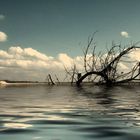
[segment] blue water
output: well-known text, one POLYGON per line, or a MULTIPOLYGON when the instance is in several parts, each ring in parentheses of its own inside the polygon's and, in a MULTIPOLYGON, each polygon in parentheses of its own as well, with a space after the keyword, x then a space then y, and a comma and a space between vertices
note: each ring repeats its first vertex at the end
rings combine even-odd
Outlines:
POLYGON ((81 87, 69 86, 49 86, 37 85, 35 86, 24 86, 16 87, 18 86, 2 87, 0 89, 0 140, 101 140, 134 140, 140 140, 140 85, 135 86, 131 85, 111 87, 99 86, 85 86, 81 87))

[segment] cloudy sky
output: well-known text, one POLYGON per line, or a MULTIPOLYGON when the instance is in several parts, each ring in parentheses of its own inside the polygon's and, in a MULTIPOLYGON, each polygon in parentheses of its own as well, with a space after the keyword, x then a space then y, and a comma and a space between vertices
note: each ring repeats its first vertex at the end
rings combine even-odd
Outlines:
POLYGON ((86 45, 87 37, 97 30, 99 30, 95 37, 97 45, 97 50, 105 51, 106 44, 110 45, 112 41, 127 43, 131 41, 140 41, 140 30, 139 32, 140 24, 140 0, 0 0, 0 79, 19 80, 44 80, 46 75, 49 73, 56 73, 58 77, 62 75, 63 65, 70 67, 74 60, 80 69, 82 65, 82 48, 86 45))

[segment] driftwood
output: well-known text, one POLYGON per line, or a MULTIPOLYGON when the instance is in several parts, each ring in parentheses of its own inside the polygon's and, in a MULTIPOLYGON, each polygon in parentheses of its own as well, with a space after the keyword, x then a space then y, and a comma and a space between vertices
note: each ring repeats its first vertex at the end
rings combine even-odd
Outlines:
POLYGON ((58 84, 60 84, 60 82, 56 74, 55 73, 55 77, 58 84))
POLYGON ((55 85, 54 81, 52 79, 51 75, 49 73, 46 79, 48 81, 48 85, 55 85))

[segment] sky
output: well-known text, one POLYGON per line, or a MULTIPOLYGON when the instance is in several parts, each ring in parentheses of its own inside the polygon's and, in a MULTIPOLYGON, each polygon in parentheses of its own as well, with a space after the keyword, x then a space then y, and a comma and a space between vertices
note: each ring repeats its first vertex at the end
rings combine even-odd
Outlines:
POLYGON ((140 33, 139 29, 140 25, 140 0, 0 0, 0 58, 1 72, 0 79, 6 78, 7 79, 18 79, 22 80, 24 78, 28 80, 34 80, 43 79, 46 74, 50 71, 55 71, 56 67, 58 67, 59 63, 67 63, 68 65, 69 60, 78 59, 82 54, 82 49, 86 46, 88 37, 96 31, 98 31, 95 36, 98 51, 102 50, 103 52, 106 48, 106 44, 109 47, 112 41, 124 43, 128 43, 132 41, 140 41, 140 33), (28 69, 30 67, 34 68, 36 64, 40 70, 28 69), (54 68, 48 69, 52 63, 54 68), (42 71, 45 72, 43 76, 42 71), (21 78, 21 72, 23 76, 21 78))

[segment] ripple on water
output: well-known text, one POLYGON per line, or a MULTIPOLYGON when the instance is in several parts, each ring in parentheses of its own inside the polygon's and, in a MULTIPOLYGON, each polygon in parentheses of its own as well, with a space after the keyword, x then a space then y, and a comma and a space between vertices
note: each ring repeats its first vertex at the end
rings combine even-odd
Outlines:
POLYGON ((9 129, 4 129, 0 130, 0 134, 15 134, 16 135, 22 133, 35 133, 39 131, 32 129, 16 129, 12 128, 12 129, 7 128, 9 129))
MULTIPOLYGON (((140 131, 140 103, 140 96, 134 96, 134 90, 121 87, 112 88, 96 87, 89 87, 77 89, 77 88, 68 86, 48 87, 44 86, 38 87, 10 87, 10 89, 6 88, 1 90, 0 95, 1 102, 0 103, 0 135, 5 136, 7 140, 9 140, 11 135, 14 135, 15 140, 19 140, 19 136, 21 140, 37 139, 52 140, 60 139, 61 140, 97 140, 102 139, 109 140, 130 140, 134 139, 139 140, 140 138, 139 129, 140 131), (22 133, 25 136, 21 136, 22 133)), ((139 86, 136 93, 139 94, 139 86)))
POLYGON ((0 134, 11 134, 26 133, 34 133, 38 131, 36 130, 34 130, 32 126, 33 125, 23 123, 19 123, 9 122, 10 123, 6 122, 8 123, 4 123, 0 130, 0 134))
POLYGON ((52 124, 57 125, 82 125, 87 124, 87 123, 75 121, 69 120, 35 120, 33 121, 29 121, 26 123, 33 124, 43 124, 41 125, 51 124, 54 125, 52 124))

